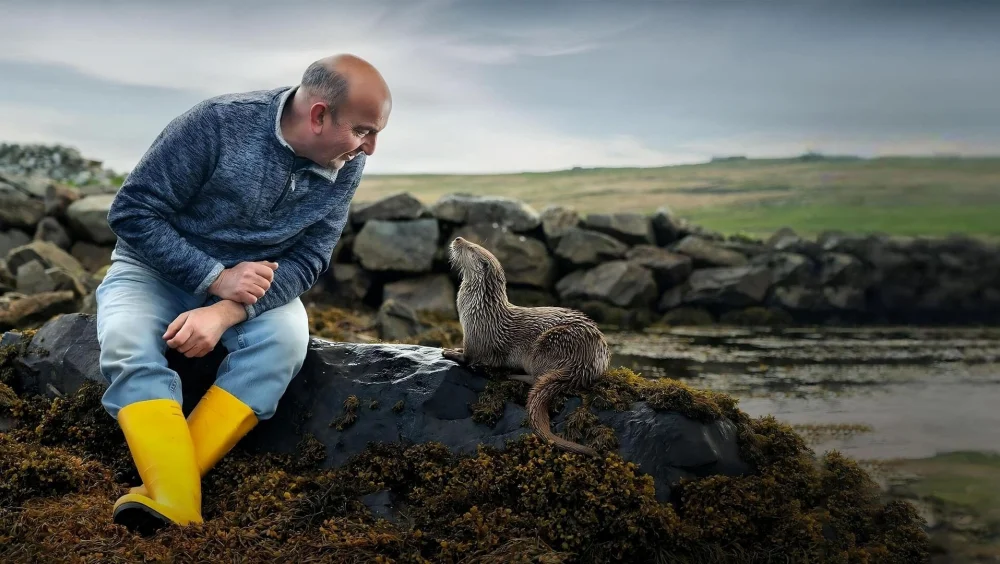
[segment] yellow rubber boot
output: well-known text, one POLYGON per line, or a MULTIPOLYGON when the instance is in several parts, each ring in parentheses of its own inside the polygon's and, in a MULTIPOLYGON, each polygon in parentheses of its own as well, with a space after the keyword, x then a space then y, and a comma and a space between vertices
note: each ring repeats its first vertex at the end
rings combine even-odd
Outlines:
MULTIPOLYGON (((187 422, 194 445, 195 458, 201 478, 206 474, 258 423, 256 416, 250 407, 225 390, 213 385, 209 389, 189 415, 187 422)), ((131 489, 132 493, 146 495, 145 484, 131 489)))
POLYGON ((124 434, 135 465, 148 490, 146 494, 129 493, 118 499, 114 505, 113 521, 145 535, 170 524, 184 525, 202 522, 201 509, 201 484, 191 436, 179 403, 169 399, 156 399, 136 402, 125 406, 119 411, 118 422, 124 434))

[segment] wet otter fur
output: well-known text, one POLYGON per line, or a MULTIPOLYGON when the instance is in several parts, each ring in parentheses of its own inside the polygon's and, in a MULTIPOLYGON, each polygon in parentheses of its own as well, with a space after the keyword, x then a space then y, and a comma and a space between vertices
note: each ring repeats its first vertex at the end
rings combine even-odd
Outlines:
POLYGON ((549 404, 561 393, 580 392, 588 388, 606 372, 610 363, 610 349, 597 324, 582 312, 562 307, 524 307, 511 304, 507 299, 505 273, 499 261, 484 247, 457 236, 449 246, 450 263, 459 270, 461 280, 457 296, 457 308, 464 335, 462 349, 443 349, 443 357, 462 364, 522 370, 527 374, 513 375, 509 378, 532 383, 526 404, 530 424, 535 433, 565 450, 598 457, 594 449, 559 437, 552 433, 549 415, 549 404))

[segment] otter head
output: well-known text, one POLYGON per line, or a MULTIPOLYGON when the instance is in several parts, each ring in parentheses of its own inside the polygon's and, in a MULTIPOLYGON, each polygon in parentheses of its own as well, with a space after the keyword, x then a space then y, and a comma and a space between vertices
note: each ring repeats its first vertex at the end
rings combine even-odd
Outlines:
POLYGON ((449 247, 451 264, 458 269, 463 284, 467 283, 476 285, 505 288, 505 276, 502 266, 496 257, 484 247, 461 237, 455 237, 449 247))

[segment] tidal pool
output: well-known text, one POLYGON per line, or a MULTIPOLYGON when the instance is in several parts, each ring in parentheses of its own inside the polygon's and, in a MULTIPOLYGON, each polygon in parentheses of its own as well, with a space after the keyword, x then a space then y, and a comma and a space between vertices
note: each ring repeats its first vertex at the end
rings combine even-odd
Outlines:
POLYGON ((752 416, 771 414, 781 420, 805 430, 819 452, 833 448, 857 459, 922 458, 959 450, 1000 451, 1000 331, 979 329, 801 329, 771 330, 711 328, 681 328, 642 334, 608 334, 615 353, 614 364, 626 366, 649 378, 673 377, 697 387, 726 392, 740 398, 740 408, 752 416))
POLYGON ((640 334, 607 334, 614 351, 613 365, 628 367, 648 378, 674 378, 699 388, 726 392, 740 399, 739 407, 751 416, 772 415, 794 427, 818 454, 833 448, 863 463, 889 496, 907 499, 920 510, 936 550, 933 563, 1000 562, 1000 329, 904 328, 854 329, 735 329, 711 328, 678 328, 640 334))

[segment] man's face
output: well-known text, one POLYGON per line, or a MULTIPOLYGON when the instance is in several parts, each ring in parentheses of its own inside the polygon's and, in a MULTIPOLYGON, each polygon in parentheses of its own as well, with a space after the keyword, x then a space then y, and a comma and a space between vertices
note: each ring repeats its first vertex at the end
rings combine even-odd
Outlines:
POLYGON ((339 170, 349 161, 362 152, 370 156, 374 153, 377 135, 386 125, 391 107, 390 100, 364 99, 353 99, 349 97, 347 103, 340 108, 334 117, 325 112, 321 131, 317 137, 317 151, 320 164, 334 170, 339 170))

